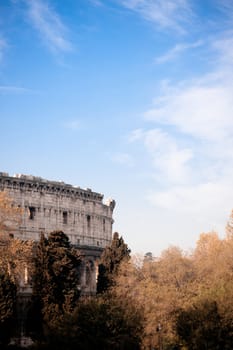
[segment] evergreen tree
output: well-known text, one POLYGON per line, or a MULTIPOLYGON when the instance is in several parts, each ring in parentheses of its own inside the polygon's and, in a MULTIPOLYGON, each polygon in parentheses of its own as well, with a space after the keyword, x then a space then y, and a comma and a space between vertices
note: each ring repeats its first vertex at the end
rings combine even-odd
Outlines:
POLYGON ((86 298, 80 301, 77 307, 72 315, 66 315, 63 321, 59 323, 53 335, 49 340, 48 349, 65 350, 87 350, 91 349, 100 350, 139 350, 140 346, 142 330, 141 316, 134 306, 128 305, 126 301, 119 300, 112 295, 108 295, 107 298, 101 296, 96 298, 86 298))
POLYGON ((177 326, 177 332, 180 338, 189 350, 220 350, 226 348, 223 344, 221 335, 222 331, 221 326, 221 319, 218 310, 216 302, 212 302, 205 300, 200 303, 186 310, 182 311, 178 314, 176 328, 177 326))
POLYGON ((42 235, 36 251, 35 264, 35 274, 33 288, 33 309, 32 313, 37 316, 34 319, 34 327, 38 335, 38 330, 42 331, 42 325, 47 327, 47 331, 56 326, 56 322, 60 320, 64 315, 66 313, 72 312, 76 306, 80 295, 80 291, 78 287, 79 283, 79 269, 81 261, 76 250, 71 245, 67 236, 62 231, 55 231, 49 234, 48 240, 42 235))
POLYGON ((16 324, 16 286, 10 278, 10 276, 5 273, 0 273, 0 347, 8 343, 11 337, 14 333, 16 324))
POLYGON ((97 286, 97 293, 101 293, 105 291, 111 287, 114 283, 114 278, 117 274, 119 267, 122 262, 130 259, 130 250, 127 245, 124 241, 122 237, 119 237, 119 234, 115 231, 111 245, 108 247, 106 247, 101 257, 99 268, 99 272, 97 286))

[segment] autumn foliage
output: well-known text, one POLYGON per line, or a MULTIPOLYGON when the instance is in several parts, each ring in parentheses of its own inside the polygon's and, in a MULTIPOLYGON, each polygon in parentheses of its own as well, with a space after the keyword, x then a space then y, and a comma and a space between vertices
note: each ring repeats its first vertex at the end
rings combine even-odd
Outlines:
POLYGON ((17 297, 22 279, 34 288, 25 326, 29 326, 28 333, 34 340, 33 349, 74 349, 87 350, 92 349, 115 350, 233 350, 233 211, 226 226, 226 235, 221 239, 216 232, 202 233, 192 251, 184 252, 178 247, 170 247, 163 251, 159 257, 153 257, 152 253, 147 253, 144 257, 130 256, 130 250, 122 237, 115 233, 111 245, 105 249, 99 262, 98 295, 86 298, 80 296, 79 284, 81 259, 76 249, 71 245, 67 236, 62 231, 53 231, 47 238, 42 235, 40 242, 22 241, 12 237, 13 228, 20 222, 20 208, 14 206, 3 191, 0 195, 0 233, 1 237, 0 264, 0 348, 6 347, 12 337, 18 334, 17 321, 21 316, 16 308, 17 297))
POLYGON ((141 259, 141 263, 132 260, 122 267, 122 271, 117 278, 115 291, 120 299, 128 298, 143 311, 143 349, 175 349, 202 350, 233 349, 233 236, 228 234, 222 239, 214 232, 201 234, 194 250, 189 253, 185 253, 177 247, 171 247, 164 251, 159 258, 155 258, 149 261, 141 259))

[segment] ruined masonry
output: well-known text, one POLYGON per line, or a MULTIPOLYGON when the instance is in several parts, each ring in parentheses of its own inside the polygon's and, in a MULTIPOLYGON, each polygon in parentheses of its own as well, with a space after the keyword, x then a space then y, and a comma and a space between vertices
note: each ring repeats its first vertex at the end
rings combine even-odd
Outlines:
POLYGON ((104 248, 111 243, 112 235, 112 227, 113 221, 112 216, 115 205, 115 200, 109 200, 103 204, 103 195, 92 191, 91 189, 84 189, 60 182, 50 181, 39 177, 17 174, 11 177, 6 173, 0 172, 0 190, 6 190, 13 200, 14 204, 24 209, 23 220, 18 230, 11 234, 17 239, 38 241, 42 232, 46 235, 55 230, 61 230, 68 236, 71 242, 80 252, 83 258, 83 264, 81 274, 80 287, 82 294, 94 294, 96 291, 96 281, 98 260, 104 248))

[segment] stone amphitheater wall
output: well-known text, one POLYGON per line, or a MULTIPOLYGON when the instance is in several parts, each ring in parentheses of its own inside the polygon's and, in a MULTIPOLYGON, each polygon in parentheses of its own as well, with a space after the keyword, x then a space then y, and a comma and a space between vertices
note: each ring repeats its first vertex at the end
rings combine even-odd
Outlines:
POLYGON ((61 230, 68 235, 72 244, 79 246, 86 246, 103 248, 111 242, 113 220, 112 216, 115 203, 112 199, 103 204, 103 195, 88 189, 83 189, 66 184, 62 182, 49 181, 35 176, 20 175, 16 175, 12 177, 5 173, 0 173, 0 190, 6 190, 16 205, 24 209, 23 219, 17 232, 14 232, 15 237, 23 239, 29 239, 38 240, 41 233, 47 234, 52 231, 57 230, 61 230))
POLYGON ((105 204, 103 201, 103 195, 88 189, 84 189, 60 182, 46 180, 42 178, 29 175, 24 175, 18 174, 10 177, 8 173, 0 172, 0 191, 7 191, 13 202, 13 205, 23 209, 23 217, 20 226, 14 232, 10 232, 11 236, 24 240, 29 240, 38 241, 42 233, 46 235, 55 230, 61 230, 69 237, 70 241, 80 252, 83 259, 81 275, 81 286, 82 294, 94 294, 96 291, 96 280, 98 272, 98 260, 104 248, 111 243, 112 237, 113 212, 115 205, 115 200, 108 200, 105 204))

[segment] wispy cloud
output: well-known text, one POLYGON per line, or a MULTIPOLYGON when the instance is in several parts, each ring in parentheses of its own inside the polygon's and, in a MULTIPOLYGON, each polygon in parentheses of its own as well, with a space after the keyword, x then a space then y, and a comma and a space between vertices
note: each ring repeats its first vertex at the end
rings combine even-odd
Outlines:
MULTIPOLYGON (((226 65, 231 66, 232 66, 233 62, 233 30, 230 30, 226 33, 224 33, 218 38, 213 42, 212 47, 214 49, 217 51, 219 64, 222 70, 226 65)), ((233 20, 233 15, 232 18, 233 20)))
MULTIPOLYGON (((158 208, 165 210, 167 214, 177 212, 177 225, 182 225, 182 218, 185 214, 187 225, 189 220, 203 218, 204 222, 203 230, 207 227, 220 229, 220 223, 226 221, 232 207, 233 185, 232 175, 233 171, 233 86, 233 45, 231 31, 219 33, 209 45, 208 50, 211 55, 212 63, 212 70, 204 75, 188 80, 161 84, 161 94, 155 98, 153 105, 143 115, 145 123, 144 128, 134 130, 129 137, 129 141, 140 143, 150 158, 151 175, 156 181, 148 189, 147 199, 158 208)), ((161 62, 169 60, 176 54, 190 48, 185 46, 177 47, 160 58, 161 62)))
POLYGON ((174 137, 166 132, 158 128, 147 130, 138 129, 132 132, 129 138, 130 142, 142 141, 144 145, 146 150, 149 154, 152 159, 152 165, 155 170, 155 176, 157 180, 162 179, 163 182, 175 183, 186 183, 189 176, 189 171, 188 162, 192 159, 193 155, 191 149, 187 147, 185 148, 178 144, 174 137))
POLYGON ((133 166, 134 164, 134 162, 132 156, 127 153, 117 153, 113 155, 112 154, 111 158, 113 162, 124 165, 129 166, 133 166))
POLYGON ((233 189, 228 185, 232 185, 229 183, 225 183, 222 181, 218 182, 208 182, 195 185, 185 186, 175 186, 166 190, 162 191, 158 191, 156 194, 152 192, 148 197, 153 203, 162 208, 179 212, 188 213, 195 213, 195 215, 202 215, 202 213, 208 213, 212 207, 215 210, 217 215, 221 214, 219 208, 224 208, 227 204, 229 212, 232 205, 232 201, 233 189), (218 210, 219 214, 217 214, 218 210))
POLYGON ((183 32, 185 31, 184 25, 186 26, 190 21, 192 17, 192 11, 189 0, 179 0, 175 1, 171 0, 163 1, 165 0, 115 0, 119 3, 126 8, 135 12, 147 20, 155 23, 162 28, 168 28, 183 32))
POLYGON ((0 95, 1 93, 4 94, 18 94, 31 93, 35 93, 35 91, 30 89, 18 86, 6 85, 0 85, 0 95))
POLYGON ((63 23, 57 12, 51 6, 48 1, 44 0, 24 0, 28 8, 28 15, 30 20, 32 24, 39 33, 42 39, 49 49, 53 52, 66 52, 71 50, 72 48, 71 42, 66 38, 67 32, 67 28, 63 23))
MULTIPOLYGON (((178 216, 186 215, 186 221, 191 220, 195 217, 197 222, 202 217, 204 229, 216 229, 223 233, 224 228, 220 225, 226 221, 232 207, 233 185, 232 175, 233 171, 233 156, 232 152, 233 146, 233 103, 232 99, 233 93, 233 84, 225 80, 215 81, 214 84, 207 80, 205 86, 195 85, 184 86, 165 97, 163 105, 147 112, 144 116, 162 127, 159 133, 153 129, 148 130, 143 142, 146 151, 151 157, 155 182, 155 186, 148 189, 149 193, 147 197, 151 203, 160 208, 167 211, 167 214, 177 212, 178 216), (156 185, 159 182, 162 186, 159 190, 156 185)), ((178 218, 178 225, 182 225, 182 217, 178 218)))
POLYGON ((203 45, 203 41, 201 40, 195 41, 197 42, 186 44, 176 44, 173 48, 163 55, 158 57, 155 59, 155 63, 161 64, 174 59, 185 51, 197 48, 203 45))
POLYGON ((171 215, 174 219, 173 224, 174 228, 180 227, 181 229, 186 227, 186 235, 190 235, 191 233, 197 237, 198 233, 214 230, 224 235, 225 224, 230 214, 232 207, 232 203, 233 191, 232 182, 222 178, 220 181, 214 182, 209 182, 186 186, 174 186, 162 191, 151 191, 146 198, 159 209, 165 210, 167 216, 171 215), (197 231, 198 229, 203 231, 197 231))
POLYGON ((67 129, 69 129, 75 131, 80 130, 81 126, 81 124, 80 120, 69 120, 71 121, 67 121, 63 123, 63 126, 67 129))
POLYGON ((131 131, 130 135, 128 137, 128 141, 131 142, 132 142, 142 139, 144 135, 144 130, 142 129, 134 129, 136 130, 131 131))
POLYGON ((193 83, 185 85, 179 88, 168 90, 166 95, 163 96, 163 102, 148 111, 144 115, 146 119, 164 124, 165 125, 172 125, 176 127, 179 132, 192 136, 198 139, 212 141, 223 140, 227 137, 233 137, 233 103, 232 99, 233 93, 233 84, 229 81, 217 81, 214 83, 207 80, 205 84, 193 83))
MULTIPOLYGON (((229 71, 227 80, 225 74, 215 74, 218 79, 212 80, 209 75, 199 81, 183 83, 180 87, 168 89, 157 106, 147 111, 144 115, 145 119, 159 124, 162 130, 166 130, 167 134, 166 139, 169 146, 168 140, 173 140, 173 146, 167 147, 163 138, 160 143, 163 153, 161 157, 156 156, 156 164, 152 156, 153 164, 162 176, 166 170, 171 174, 171 178, 167 177, 166 187, 171 187, 172 195, 177 194, 172 189, 175 184, 183 183, 183 186, 200 186, 210 182, 215 184, 216 188, 219 188, 219 184, 225 179, 233 185, 233 180, 231 180, 231 175, 233 171, 233 156, 232 152, 233 144, 233 100, 232 102, 233 90, 232 76, 229 71), (178 157, 172 159, 178 168, 172 168, 172 162, 165 162, 166 159, 170 159, 173 154, 178 157), (185 181, 177 181, 182 179, 183 174, 186 174, 185 181)), ((148 149, 145 139, 144 146, 148 149)), ((154 133, 153 128, 149 132, 154 133)), ((149 151, 151 155, 151 149, 149 151)))

